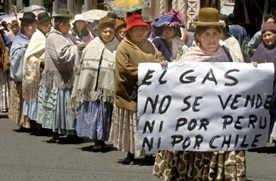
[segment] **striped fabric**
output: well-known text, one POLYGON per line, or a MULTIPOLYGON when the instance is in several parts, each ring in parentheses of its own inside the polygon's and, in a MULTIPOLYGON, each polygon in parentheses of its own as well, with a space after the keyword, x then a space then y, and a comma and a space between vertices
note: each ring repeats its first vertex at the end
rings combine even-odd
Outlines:
POLYGON ((159 20, 153 23, 154 26, 159 27, 165 26, 172 27, 181 27, 185 28, 186 26, 182 15, 180 11, 178 10, 173 10, 173 9, 168 12, 162 15, 159 19, 159 20))

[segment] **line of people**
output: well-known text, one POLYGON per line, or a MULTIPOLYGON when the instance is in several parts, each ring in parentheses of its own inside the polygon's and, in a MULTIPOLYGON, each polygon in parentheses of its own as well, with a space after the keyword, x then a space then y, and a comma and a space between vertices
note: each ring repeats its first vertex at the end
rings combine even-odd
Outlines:
MULTIPOLYGON (((228 16, 219 15, 219 11, 213 8, 201 8, 198 17, 191 25, 194 30, 193 37, 194 43, 188 46, 182 38, 181 28, 187 28, 179 10, 171 10, 163 15, 151 25, 144 21, 141 15, 132 15, 127 18, 127 22, 109 17, 104 17, 96 22, 87 22, 80 15, 76 15, 73 21, 69 11, 65 9, 59 9, 52 17, 46 12, 39 13, 37 17, 32 12, 26 12, 21 19, 20 30, 14 39, 9 52, 5 45, 3 38, 0 38, 1 48, 1 66, 4 77, 9 83, 9 98, 8 115, 11 120, 23 130, 27 128, 38 134, 45 129, 52 130, 52 137, 47 143, 59 143, 61 136, 65 136, 68 143, 82 143, 84 136, 94 141, 93 151, 106 151, 112 148, 105 143, 109 141, 116 148, 127 153, 127 157, 120 161, 125 164, 135 164, 137 157, 144 157, 147 164, 154 164, 153 174, 163 180, 189 180, 205 178, 211 180, 246 180, 245 151, 215 152, 183 152, 161 151, 155 156, 136 149, 137 137, 137 116, 138 64, 145 62, 155 62, 165 66, 170 62, 196 61, 201 62, 244 62, 244 56, 241 49, 241 43, 230 34, 229 21, 228 16), (149 34, 153 34, 153 41, 149 41, 149 34)), ((275 62, 274 50, 276 40, 274 23, 266 23, 261 31, 263 40, 262 46, 258 47, 252 61, 261 63, 261 57, 267 57, 264 62, 275 62)))

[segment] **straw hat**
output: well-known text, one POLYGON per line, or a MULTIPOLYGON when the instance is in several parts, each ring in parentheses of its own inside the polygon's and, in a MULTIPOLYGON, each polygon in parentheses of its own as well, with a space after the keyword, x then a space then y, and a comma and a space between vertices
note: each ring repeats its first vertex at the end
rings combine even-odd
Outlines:
POLYGON ((142 16, 138 14, 134 15, 132 15, 127 18, 127 26, 124 30, 124 32, 128 31, 131 27, 136 26, 146 26, 147 29, 150 29, 150 25, 144 22, 142 16))
POLYGON ((17 20, 12 20, 11 25, 12 26, 18 26, 19 24, 17 20))
POLYGON ((102 30, 100 29, 104 27, 104 26, 108 26, 113 28, 114 30, 115 20, 112 19, 108 17, 104 17, 100 19, 98 24, 97 27, 98 30, 102 30))
POLYGON ((197 27, 197 26, 204 27, 225 27, 225 22, 223 20, 219 20, 219 12, 218 10, 214 8, 207 7, 205 8, 201 8, 198 15, 198 19, 194 20, 192 24, 192 26, 197 27))

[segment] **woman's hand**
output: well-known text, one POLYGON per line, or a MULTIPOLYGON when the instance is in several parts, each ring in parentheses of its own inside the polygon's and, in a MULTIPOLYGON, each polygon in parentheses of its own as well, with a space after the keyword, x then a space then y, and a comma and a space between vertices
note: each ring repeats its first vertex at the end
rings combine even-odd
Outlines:
POLYGON ((257 67, 258 63, 256 61, 252 61, 253 66, 256 67, 257 67))
POLYGON ((82 43, 79 43, 77 46, 80 51, 81 51, 85 48, 86 44, 82 43))
POLYGON ((168 65, 168 61, 166 60, 161 60, 160 63, 162 66, 167 66, 168 65))

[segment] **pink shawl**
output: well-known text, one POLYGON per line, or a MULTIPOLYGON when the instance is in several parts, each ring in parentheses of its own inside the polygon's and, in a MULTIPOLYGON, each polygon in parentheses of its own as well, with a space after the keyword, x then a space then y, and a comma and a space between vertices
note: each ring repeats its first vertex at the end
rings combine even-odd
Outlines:
POLYGON ((186 54, 178 61, 183 62, 189 61, 202 62, 228 62, 229 60, 227 56, 222 47, 219 46, 216 52, 208 52, 204 50, 200 47, 198 46, 196 46, 188 50, 186 54))

